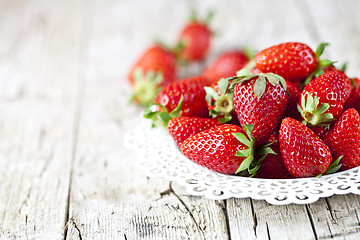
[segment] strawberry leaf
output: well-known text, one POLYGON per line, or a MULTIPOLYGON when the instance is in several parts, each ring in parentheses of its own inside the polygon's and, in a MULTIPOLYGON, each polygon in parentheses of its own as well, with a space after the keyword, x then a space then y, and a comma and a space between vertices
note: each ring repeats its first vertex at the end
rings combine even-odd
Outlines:
POLYGON ((253 129, 253 125, 252 124, 248 124, 244 126, 244 129, 246 133, 250 140, 252 137, 251 133, 253 129))
POLYGON ((251 178, 255 176, 261 165, 259 164, 255 166, 256 167, 250 168, 248 170, 248 171, 250 175, 249 177, 251 178))
POLYGON ((170 115, 170 118, 169 121, 171 118, 178 117, 180 114, 183 102, 183 95, 181 95, 179 102, 176 108, 171 111, 169 115, 170 115))
POLYGON ((230 115, 226 115, 222 118, 217 119, 222 123, 224 123, 228 122, 232 120, 232 116, 229 114, 230 115))
POLYGON ((250 147, 251 145, 251 141, 247 139, 245 135, 242 133, 241 133, 235 132, 237 133, 232 133, 233 136, 239 141, 246 146, 250 147))
POLYGON ((134 80, 134 86, 131 93, 129 100, 130 103, 135 102, 142 106, 149 106, 155 99, 157 95, 160 91, 161 90, 161 86, 160 85, 163 80, 163 73, 160 71, 156 72, 152 71, 148 71, 145 75, 143 72, 140 68, 136 68, 133 74, 134 80))
POLYGON ((318 64, 321 66, 331 66, 335 63, 337 62, 326 59, 321 59, 323 60, 319 60, 318 64))
POLYGON ((251 72, 249 69, 245 68, 242 69, 236 72, 236 76, 239 77, 245 77, 253 74, 251 72))
POLYGON ((169 113, 168 112, 165 106, 162 105, 157 103, 152 104, 152 105, 145 109, 143 116, 148 119, 152 119, 152 127, 157 127, 155 126, 161 125, 166 128, 167 128, 167 124, 169 120, 180 115, 181 110, 183 101, 183 96, 181 96, 180 100, 177 106, 174 110, 169 113))
POLYGON ((253 160, 253 156, 249 155, 250 156, 247 156, 243 162, 242 162, 240 166, 235 173, 235 174, 239 174, 238 173, 243 171, 249 169, 250 165, 253 160))
POLYGON ((316 57, 319 58, 320 58, 320 57, 322 54, 325 48, 325 47, 329 45, 329 43, 328 43, 322 42, 324 43, 320 43, 317 47, 315 53, 316 57))
POLYGON ((343 164, 340 164, 340 160, 341 160, 343 156, 341 156, 333 162, 328 168, 324 174, 325 175, 331 174, 336 172, 340 169, 343 164))
POLYGON ((331 106, 327 103, 322 103, 319 107, 319 98, 316 96, 313 97, 311 93, 307 92, 307 97, 305 100, 305 95, 301 95, 301 106, 298 106, 298 110, 302 116, 304 120, 303 122, 306 126, 308 124, 311 126, 328 126, 328 122, 329 123, 335 120, 336 120, 331 113, 325 113, 330 107, 331 106))
POLYGON ((266 79, 264 75, 259 75, 258 79, 255 81, 254 86, 254 91, 255 95, 259 100, 265 91, 266 87, 266 79))
POLYGON ((218 87, 221 95, 227 94, 226 93, 229 86, 229 82, 228 79, 224 78, 222 78, 218 81, 217 85, 218 83, 218 87))
POLYGON ((204 86, 204 89, 206 93, 206 99, 209 104, 211 104, 212 100, 211 102, 211 98, 215 100, 215 101, 218 100, 219 96, 217 92, 211 87, 206 86, 205 88, 204 86))
POLYGON ((245 170, 249 171, 251 164, 252 163, 254 159, 255 143, 255 138, 251 136, 251 132, 253 128, 253 125, 245 125, 244 129, 246 133, 249 137, 249 139, 242 133, 232 133, 232 135, 244 145, 248 147, 247 148, 236 152, 236 156, 245 158, 241 164, 240 165, 235 174, 241 173, 245 170))
POLYGON ((276 75, 275 77, 275 74, 269 73, 271 74, 267 74, 267 76, 266 76, 268 81, 274 86, 278 85, 280 81, 280 77, 279 79, 276 75))
POLYGON ((347 68, 347 62, 343 63, 341 67, 339 69, 340 71, 345 72, 347 68))
POLYGON ((162 122, 166 123, 171 119, 170 115, 166 112, 161 112, 158 116, 158 117, 162 122))

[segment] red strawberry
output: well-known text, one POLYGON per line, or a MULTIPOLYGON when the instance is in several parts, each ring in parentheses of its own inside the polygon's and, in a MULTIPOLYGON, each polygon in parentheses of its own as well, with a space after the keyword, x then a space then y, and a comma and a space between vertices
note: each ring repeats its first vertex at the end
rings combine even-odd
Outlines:
POLYGON ((312 130, 297 120, 287 117, 282 122, 280 128, 279 135, 280 151, 286 167, 291 174, 296 177, 313 177, 326 172, 332 161, 332 157, 328 147, 312 130))
POLYGON ((209 87, 204 87, 206 94, 206 99, 210 116, 214 118, 218 118, 223 123, 227 122, 239 125, 239 122, 234 108, 233 101, 233 93, 229 91, 230 81, 222 77, 217 83, 213 84, 209 87))
POLYGON ((249 137, 249 131, 246 131, 238 126, 229 124, 224 124, 198 133, 185 140, 181 146, 181 150, 185 156, 197 163, 207 168, 221 173, 230 174, 235 174, 239 170, 248 168, 253 159, 253 153, 254 149, 253 144, 253 138, 249 137), (244 150, 248 152, 248 156, 238 156, 237 152, 245 151, 244 150), (246 166, 243 165, 241 169, 240 167, 244 161, 246 166))
POLYGON ((360 119, 359 114, 356 110, 351 108, 343 112, 339 119, 332 125, 330 130, 323 137, 324 142, 328 145, 331 151, 332 155, 334 159, 343 156, 340 161, 343 165, 340 169, 344 170, 360 166, 360 119))
POLYGON ((198 61, 203 59, 206 55, 210 47, 212 35, 212 33, 208 26, 208 23, 213 14, 210 13, 206 21, 204 22, 199 21, 193 13, 191 20, 187 25, 185 25, 180 34, 179 39, 179 43, 180 47, 178 55, 180 59, 187 61, 198 61))
POLYGON ((168 121, 168 129, 170 134, 173 138, 177 145, 180 147, 183 141, 193 135, 213 127, 221 125, 221 123, 216 119, 205 118, 191 117, 175 117, 177 118, 173 118, 168 121))
POLYGON ((241 69, 245 66, 248 61, 248 58, 246 54, 242 51, 237 50, 235 51, 231 51, 225 52, 223 53, 219 56, 211 63, 207 66, 203 73, 204 76, 208 77, 211 81, 216 82, 220 80, 218 79, 225 78, 235 76, 237 71, 241 69))
POLYGON ((302 117, 297 108, 297 105, 300 99, 301 93, 301 92, 298 86, 292 82, 286 81, 286 85, 288 90, 289 96, 287 107, 285 111, 285 115, 283 116, 290 117, 291 117, 297 120, 302 121, 302 117))
POLYGON ((350 93, 351 85, 350 81, 345 74, 337 71, 330 71, 332 72, 324 73, 312 81, 303 89, 299 106, 299 111, 304 119, 305 123, 308 123, 310 126, 323 125, 328 123, 339 117, 343 109, 345 102, 349 97, 350 93))
POLYGON ((310 47, 305 44, 297 42, 288 42, 277 45, 268 48, 263 50, 256 54, 255 59, 256 67, 260 69, 263 72, 272 72, 279 75, 292 82, 298 82, 305 79, 309 75, 316 69, 317 63, 317 57, 314 51, 310 47))
POLYGON ((353 108, 360 112, 360 79, 358 78, 353 78, 352 80, 351 78, 353 88, 352 89, 349 99, 346 102, 344 108, 345 109, 353 108))
POLYGON ((323 74, 326 73, 333 71, 335 71, 339 73, 344 74, 346 68, 346 64, 345 64, 339 69, 337 69, 333 64, 335 63, 328 60, 320 60, 320 62, 317 67, 315 71, 307 77, 303 83, 300 83, 304 86, 306 85, 313 80, 323 74), (321 62, 323 61, 327 62, 325 63, 321 62))
POLYGON ((129 81, 133 87, 132 99, 131 100, 142 105, 147 105, 151 103, 155 100, 156 96, 163 86, 164 86, 175 81, 176 77, 176 58, 174 54, 160 46, 156 45, 146 50, 138 60, 132 68, 128 76, 129 81))
POLYGON ((156 103, 160 104, 166 108, 168 112, 172 111, 178 106, 181 96, 183 96, 183 102, 180 114, 179 116, 204 117, 208 117, 208 113, 207 104, 205 98, 206 93, 203 87, 212 84, 206 77, 201 76, 192 77, 180 80, 168 85, 163 88, 156 98, 156 103))
POLYGON ((274 132, 267 141, 267 143, 271 143, 270 148, 277 154, 270 154, 268 155, 261 161, 260 166, 255 177, 262 178, 276 179, 280 179, 293 178, 293 177, 289 172, 285 166, 284 162, 281 156, 279 141, 277 132, 274 132))
POLYGON ((279 126, 287 105, 288 97, 286 90, 286 84, 284 79, 277 75, 270 73, 251 74, 246 69, 238 72, 239 76, 235 78, 233 83, 235 86, 233 94, 233 101, 236 112, 241 125, 244 126, 251 123, 254 127, 252 133, 256 140, 256 145, 258 146, 264 143, 279 126))

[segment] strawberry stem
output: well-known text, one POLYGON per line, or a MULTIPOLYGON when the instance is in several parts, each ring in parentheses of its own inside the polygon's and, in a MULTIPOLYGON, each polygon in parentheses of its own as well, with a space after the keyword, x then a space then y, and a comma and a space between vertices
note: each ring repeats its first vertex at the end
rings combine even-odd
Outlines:
POLYGON ((159 72, 149 71, 145 74, 143 72, 140 68, 137 68, 134 72, 133 77, 134 75, 134 81, 135 85, 130 96, 129 103, 135 102, 141 105, 142 106, 149 106, 155 99, 157 95, 161 90, 161 86, 160 85, 163 79, 163 74, 160 70, 159 72))
POLYGON ((168 121, 173 118, 178 117, 180 114, 183 102, 183 96, 181 96, 180 100, 176 108, 174 109, 169 113, 166 108, 166 107, 160 104, 156 103, 152 104, 152 105, 145 109, 143 116, 148 119, 152 119, 152 127, 156 127, 156 126, 160 125, 166 128, 167 128, 168 121))
POLYGON ((245 158, 240 165, 235 174, 237 174, 244 171, 249 169, 252 161, 253 161, 254 157, 255 143, 255 139, 251 134, 252 128, 253 130, 253 125, 245 125, 244 127, 247 137, 242 133, 232 133, 234 137, 244 145, 248 147, 247 148, 236 152, 236 156, 242 157, 246 157, 245 158))
POLYGON ((216 92, 212 87, 204 87, 205 93, 206 91, 206 96, 205 98, 209 105, 210 106, 214 108, 209 111, 210 116, 214 118, 216 118, 219 116, 223 116, 218 120, 223 123, 230 121, 232 119, 231 112, 234 111, 233 100, 233 94, 228 91, 230 83, 228 79, 224 78, 221 78, 218 82, 217 87, 218 85, 219 91, 220 93, 216 92))
POLYGON ((236 156, 243 157, 245 158, 235 173, 243 176, 250 175, 249 177, 255 176, 257 172, 261 165, 260 163, 265 159, 268 154, 277 154, 269 147, 272 143, 265 144, 257 149, 255 149, 255 138, 251 134, 254 125, 248 124, 250 125, 245 125, 244 129, 247 136, 242 133, 232 133, 234 137, 244 145, 248 148, 236 152, 236 156), (258 160, 254 162, 254 155, 264 155, 258 160))
POLYGON ((297 105, 298 110, 303 118, 304 119, 303 123, 304 125, 317 126, 323 126, 327 127, 328 126, 330 122, 334 121, 335 119, 331 113, 325 113, 330 107, 331 106, 327 103, 322 103, 319 107, 319 98, 316 96, 313 97, 311 93, 307 92, 307 99, 304 94, 301 97, 301 105, 297 105))

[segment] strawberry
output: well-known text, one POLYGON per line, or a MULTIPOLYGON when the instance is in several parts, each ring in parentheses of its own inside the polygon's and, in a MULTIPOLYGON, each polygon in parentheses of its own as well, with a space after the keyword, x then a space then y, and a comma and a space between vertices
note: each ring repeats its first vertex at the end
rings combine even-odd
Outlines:
MULTIPOLYGON (((345 64, 342 65, 340 69, 337 68, 332 64, 335 63, 328 60, 324 60, 329 62, 325 63, 327 64, 318 64, 317 69, 305 79, 305 81, 300 84, 304 86, 306 85, 314 79, 325 73, 331 72, 332 71, 336 71, 340 73, 344 73, 346 69, 347 65, 345 64)), ((322 59, 321 61, 323 61, 322 59)))
POLYGON ((355 109, 351 108, 344 111, 338 120, 332 125, 330 129, 323 137, 324 142, 328 145, 331 151, 333 158, 338 158, 341 156, 343 156, 340 161, 343 165, 340 169, 344 170, 360 166, 360 120, 359 113, 355 109))
POLYGON ((173 118, 168 121, 168 130, 170 134, 173 138, 176 144, 180 147, 183 141, 193 135, 213 127, 221 125, 221 121, 220 123, 217 119, 204 118, 192 117, 175 117, 177 118, 173 118))
POLYGON ((352 80, 351 78, 352 86, 352 90, 349 98, 345 103, 344 109, 354 108, 355 109, 359 112, 360 112, 360 79, 358 78, 353 78, 352 80))
POLYGON ((193 11, 190 22, 185 25, 180 34, 179 38, 179 42, 175 49, 178 54, 179 59, 186 61, 198 61, 204 59, 210 47, 212 35, 212 33, 208 26, 208 23, 212 17, 212 13, 209 13, 207 20, 203 22, 198 20, 194 12, 193 11))
POLYGON ((229 91, 230 82, 229 79, 221 78, 217 83, 213 84, 209 87, 204 87, 206 94, 206 99, 210 116, 214 118, 218 118, 223 123, 231 121, 232 124, 240 125, 234 108, 233 101, 233 93, 229 91))
POLYGON ((279 139, 281 155, 288 170, 294 177, 313 177, 320 174, 324 174, 329 167, 332 161, 332 157, 328 146, 309 128, 297 120, 287 117, 282 120, 279 132, 279 139))
POLYGON ((264 159, 260 161, 260 168, 259 168, 255 177, 260 178, 276 179, 280 179, 293 178, 293 177, 289 172, 285 166, 284 162, 281 156, 280 147, 278 137, 278 133, 274 132, 266 142, 271 144, 269 147, 272 149, 275 154, 271 154, 267 155, 264 159))
POLYGON ((254 60, 255 62, 256 68, 260 69, 263 72, 271 72, 279 75, 292 82, 299 82, 306 79, 309 75, 315 71, 318 65, 324 65, 333 64, 328 60, 324 60, 322 61, 318 60, 324 49, 327 44, 324 43, 319 45, 315 53, 310 47, 305 44, 297 42, 287 42, 281 44, 270 47, 261 51, 257 53, 254 60))
POLYGON ((304 123, 309 124, 309 126, 323 125, 326 126, 330 122, 339 117, 343 109, 345 102, 349 97, 351 88, 351 82, 345 74, 337 71, 332 71, 323 74, 313 80, 303 89, 298 107, 298 109, 304 119, 304 123))
POLYGON ((133 88, 131 100, 132 101, 144 106, 148 105, 154 101, 158 93, 162 88, 164 86, 175 81, 176 77, 176 58, 174 54, 166 49, 158 45, 154 45, 145 51, 132 68, 128 75, 128 79, 133 88))
POLYGON ((184 155, 198 164, 217 172, 228 174, 234 174, 239 172, 239 170, 248 168, 253 159, 254 145, 253 146, 254 140, 251 136, 249 130, 245 130, 236 125, 224 124, 198 133, 185 140, 181 146, 181 150, 184 155), (240 151, 247 152, 247 156, 244 155, 238 156, 240 151), (240 169, 243 162, 247 165, 240 169))
POLYGON ((232 89, 233 87, 233 102, 241 127, 251 123, 254 127, 252 133, 256 140, 256 145, 258 146, 265 142, 270 136, 279 126, 287 105, 288 97, 286 90, 286 83, 284 79, 278 75, 270 73, 251 74, 247 69, 245 69, 238 72, 238 76, 233 78, 232 89))
POLYGON ((301 93, 300 89, 299 88, 297 85, 291 82, 286 80, 286 84, 288 91, 289 95, 288 102, 285 112, 284 116, 287 117, 291 117, 297 120, 302 121, 302 117, 297 108, 297 105, 300 99, 301 93))
POLYGON ((231 51, 225 52, 220 55, 212 62, 207 66, 203 72, 203 75, 209 78, 211 81, 216 82, 220 79, 235 76, 237 71, 241 69, 245 66, 248 61, 248 57, 247 56, 244 52, 239 50, 234 50, 236 51, 231 51))
POLYGON ((149 107, 145 112, 145 117, 153 119, 155 121, 159 118, 167 125, 167 121, 171 118, 175 116, 203 117, 209 117, 207 106, 205 99, 206 91, 205 93, 204 86, 210 85, 211 83, 206 77, 200 76, 193 77, 182 79, 172 83, 164 87, 157 96, 156 99, 155 104, 149 107), (167 116, 170 114, 172 116, 167 116), (176 113, 175 115, 174 110, 176 113))

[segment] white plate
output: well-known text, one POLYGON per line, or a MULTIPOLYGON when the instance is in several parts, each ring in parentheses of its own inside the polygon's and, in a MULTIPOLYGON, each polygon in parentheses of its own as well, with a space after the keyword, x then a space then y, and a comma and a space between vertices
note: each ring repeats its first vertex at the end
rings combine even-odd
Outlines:
POLYGON ((335 194, 344 194, 351 193, 360 194, 360 178, 359 167, 345 171, 317 178, 279 179, 265 179, 251 178, 221 174, 210 170, 195 163, 184 156, 177 147, 172 138, 165 129, 157 128, 151 128, 151 122, 147 120, 143 120, 137 128, 126 133, 124 140, 124 145, 128 148, 132 149, 137 153, 141 154, 140 163, 141 169, 148 177, 162 177, 171 181, 175 181, 184 186, 189 194, 199 196, 204 196, 211 199, 248 198, 265 200, 270 203, 280 205, 295 203, 296 204, 307 204, 317 201, 319 198, 328 197, 335 194))

